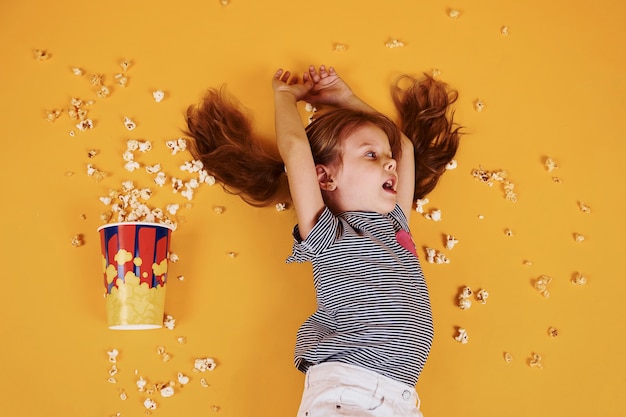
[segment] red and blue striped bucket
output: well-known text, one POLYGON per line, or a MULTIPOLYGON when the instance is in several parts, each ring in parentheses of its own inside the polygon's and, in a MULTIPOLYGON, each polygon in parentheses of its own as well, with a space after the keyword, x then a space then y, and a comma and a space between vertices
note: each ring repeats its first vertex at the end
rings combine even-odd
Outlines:
POLYGON ((161 328, 163 321, 170 243, 173 228, 168 225, 144 222, 123 222, 107 224, 97 228, 100 236, 102 255, 102 263, 108 327, 112 329, 132 330, 161 328))

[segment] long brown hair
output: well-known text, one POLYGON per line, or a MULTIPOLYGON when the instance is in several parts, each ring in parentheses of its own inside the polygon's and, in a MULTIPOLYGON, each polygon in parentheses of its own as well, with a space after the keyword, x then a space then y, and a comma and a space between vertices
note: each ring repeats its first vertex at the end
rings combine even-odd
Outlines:
MULTIPOLYGON (((269 152, 262 145, 262 141, 252 135, 251 119, 239 103, 222 89, 208 89, 200 103, 188 107, 186 112, 187 134, 191 139, 191 153, 197 159, 202 161, 206 170, 218 180, 227 192, 238 195, 245 201, 254 206, 267 206, 288 193, 283 164, 279 157, 269 152)), ((392 97, 400 115, 402 131, 410 138, 414 145, 416 168, 415 199, 422 198, 434 188, 447 165, 455 155, 459 142, 459 127, 453 123, 453 113, 448 111, 458 96, 456 91, 447 89, 447 85, 428 76, 421 81, 405 75, 392 87, 392 97), (399 85, 408 81, 407 88, 399 85)), ((346 109, 336 109, 328 112, 315 119, 306 129, 315 163, 328 165, 341 163, 341 140, 360 126, 370 123, 380 128, 387 134, 394 156, 399 158, 401 142, 398 128, 389 118, 379 113, 370 113, 346 109)))
POLYGON ((241 104, 227 94, 224 87, 217 89, 208 89, 201 102, 196 105, 189 106, 186 112, 187 135, 191 137, 191 153, 197 159, 202 161, 206 170, 219 181, 227 192, 238 195, 245 201, 254 206, 265 206, 271 204, 280 195, 285 192, 286 183, 282 178, 284 167, 280 158, 271 154, 261 145, 261 141, 253 136, 250 119, 245 113, 241 104))
POLYGON ((458 91, 450 90, 446 84, 433 78, 429 74, 424 74, 424 79, 420 80, 407 75, 400 77, 392 88, 392 97, 400 115, 401 124, 400 128, 413 143, 415 156, 415 185, 414 200, 421 199, 433 190, 441 176, 446 171, 446 166, 454 157, 459 146, 460 132, 461 126, 454 124, 454 113, 451 109, 451 105, 458 99, 458 91))

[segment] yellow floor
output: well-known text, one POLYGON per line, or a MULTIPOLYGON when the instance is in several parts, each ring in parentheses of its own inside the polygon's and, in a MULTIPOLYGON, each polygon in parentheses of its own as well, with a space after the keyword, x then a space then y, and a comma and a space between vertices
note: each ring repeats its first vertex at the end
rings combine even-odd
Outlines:
POLYGON ((154 205, 185 204, 187 199, 155 185, 146 171, 127 172, 122 157, 128 139, 151 140, 154 149, 135 158, 143 165, 159 163, 169 175, 189 178, 178 166, 192 158, 186 151, 172 156, 165 142, 182 136, 184 109, 201 97, 205 88, 224 84, 254 115, 257 132, 270 143, 274 137, 270 77, 279 65, 300 72, 310 63, 334 65, 360 96, 393 116, 388 90, 395 75, 440 71, 439 77, 461 92, 455 115, 467 130, 458 154, 458 168, 445 174, 425 209, 442 211, 442 221, 434 222, 415 212, 410 223, 423 260, 427 246, 447 254, 449 265, 423 264, 431 293, 436 329, 434 347, 417 387, 426 417, 623 416, 626 387, 626 325, 624 321, 626 284, 621 266, 624 231, 623 160, 626 148, 621 122, 626 108, 626 33, 623 28, 626 3, 604 0, 594 2, 485 0, 435 1, 249 1, 121 2, 9 0, 0 5, 2 172, 1 307, 0 416, 141 416, 147 397, 158 403, 154 416, 295 416, 304 377, 291 366, 297 326, 315 309, 309 265, 284 265, 290 250, 294 212, 251 208, 216 185, 199 187, 190 207, 180 209, 171 247, 181 260, 170 265, 166 312, 176 318, 175 330, 115 331, 107 330, 98 228, 105 205, 99 200, 126 180, 154 189, 154 205), (71 98, 96 101, 88 110, 95 127, 83 133, 65 111, 54 123, 47 120, 49 112, 69 108, 71 98), (518 202, 507 201, 501 183, 488 187, 470 175, 477 168, 506 171, 518 202), (170 398, 139 391, 135 382, 142 376, 151 385, 176 381, 179 371, 191 379, 170 398), (465 312, 456 305, 459 289, 465 286, 490 292, 485 306, 475 301, 465 312), (111 94, 101 99, 89 81, 92 74, 101 74, 111 94), (535 290, 534 281, 543 274, 552 278, 549 300, 535 290), (193 372, 195 358, 215 358, 215 371, 193 372), (108 382, 111 366, 106 351, 118 349, 116 383, 108 382), (109 175, 99 182, 87 173, 88 163, 109 175), (469 342, 463 345, 454 339, 460 326, 468 331, 469 342), (444 248, 446 233, 460 241, 452 251, 444 248), (528 365, 534 353, 541 355, 542 369, 528 365), (570 282, 579 273, 588 279, 583 287, 570 282), (125 129, 124 116, 136 122, 136 130, 125 129), (551 157, 559 167, 549 173, 545 160, 551 157), (166 97, 158 104, 151 93, 163 90, 166 97), (75 235, 82 235, 83 246, 71 245, 75 235), (120 87, 118 73, 127 76, 127 87, 120 87), (126 58, 132 64, 124 72, 119 63, 126 58), (85 76, 73 75, 73 67, 84 69, 85 76), (386 47, 393 39, 404 46, 386 47))

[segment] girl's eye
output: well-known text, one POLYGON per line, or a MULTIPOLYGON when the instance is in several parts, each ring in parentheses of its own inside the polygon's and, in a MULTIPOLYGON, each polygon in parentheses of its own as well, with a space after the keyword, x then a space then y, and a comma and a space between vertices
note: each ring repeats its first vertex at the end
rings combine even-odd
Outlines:
POLYGON ((376 158, 376 153, 372 151, 367 151, 365 155, 370 158, 376 158))

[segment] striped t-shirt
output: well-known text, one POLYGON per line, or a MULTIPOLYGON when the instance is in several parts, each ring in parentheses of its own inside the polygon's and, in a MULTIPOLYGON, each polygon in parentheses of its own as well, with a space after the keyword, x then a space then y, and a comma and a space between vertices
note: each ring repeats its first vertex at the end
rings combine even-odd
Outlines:
POLYGON ((312 262, 318 310, 304 322, 298 331, 295 352, 295 364, 303 373, 312 365, 330 361, 357 365, 410 385, 415 385, 427 359, 434 335, 429 295, 418 258, 413 247, 407 247, 408 221, 398 205, 387 215, 370 212, 345 212, 335 217, 326 207, 306 240, 301 240, 297 226, 295 227, 293 252, 286 262, 312 262))

